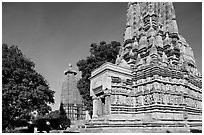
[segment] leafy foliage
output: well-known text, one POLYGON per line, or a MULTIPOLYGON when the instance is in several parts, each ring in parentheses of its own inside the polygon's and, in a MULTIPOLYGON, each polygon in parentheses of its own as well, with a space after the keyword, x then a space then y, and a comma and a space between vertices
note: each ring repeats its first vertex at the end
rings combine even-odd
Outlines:
POLYGON ((31 111, 37 110, 41 114, 45 114, 52 108, 46 104, 54 103, 54 91, 50 90, 48 83, 42 75, 35 71, 35 64, 29 59, 24 56, 21 51, 17 46, 13 46, 9 47, 4 43, 2 46, 2 116, 3 130, 7 128, 15 128, 17 121, 22 119, 26 119, 31 111))
POLYGON ((63 129, 67 129, 65 128, 70 127, 71 123, 71 120, 68 118, 67 117, 66 113, 63 107, 63 103, 61 101, 60 108, 60 123, 63 129))
POLYGON ((52 111, 48 114, 44 116, 44 118, 49 119, 53 119, 60 118, 60 111, 58 110, 54 110, 56 111, 52 111))
POLYGON ((66 113, 63 107, 63 103, 61 101, 60 108, 60 116, 62 117, 66 117, 66 113))
POLYGON ((90 51, 91 55, 89 56, 85 59, 83 59, 77 62, 78 70, 81 71, 82 75, 82 78, 78 81, 77 86, 84 100, 86 107, 91 113, 92 115, 92 100, 89 93, 90 93, 90 82, 89 77, 91 76, 91 72, 95 69, 101 66, 103 63, 108 62, 115 63, 115 61, 119 52, 120 46, 121 46, 119 42, 113 41, 109 44, 105 43, 107 42, 102 41, 99 45, 95 44, 91 44, 90 51))
POLYGON ((50 123, 50 128, 53 129, 65 129, 71 125, 71 123, 70 119, 67 118, 66 113, 63 107, 63 106, 62 102, 60 105, 60 109, 58 110, 53 111, 48 114, 43 116, 39 116, 35 121, 36 122, 34 122, 37 128, 42 131, 48 129, 48 126, 46 125, 46 121, 49 121, 50 123))

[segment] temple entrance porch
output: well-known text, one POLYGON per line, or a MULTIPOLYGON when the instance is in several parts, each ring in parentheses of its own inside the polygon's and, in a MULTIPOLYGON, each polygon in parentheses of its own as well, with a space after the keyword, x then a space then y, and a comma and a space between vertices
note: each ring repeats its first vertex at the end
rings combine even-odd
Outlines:
POLYGON ((106 95, 104 92, 100 92, 102 93, 96 94, 97 95, 93 97, 93 118, 104 117, 102 116, 109 115, 110 113, 110 108, 111 110, 110 105, 111 107, 110 103, 111 105, 110 99, 110 95, 106 95))

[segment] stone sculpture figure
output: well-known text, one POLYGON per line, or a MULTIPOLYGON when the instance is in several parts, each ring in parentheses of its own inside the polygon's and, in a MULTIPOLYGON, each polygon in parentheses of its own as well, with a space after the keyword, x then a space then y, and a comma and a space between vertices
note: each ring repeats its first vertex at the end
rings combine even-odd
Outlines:
POLYGON ((164 63, 161 63, 165 66, 167 66, 168 62, 168 59, 165 53, 163 51, 162 58, 162 62, 164 63))

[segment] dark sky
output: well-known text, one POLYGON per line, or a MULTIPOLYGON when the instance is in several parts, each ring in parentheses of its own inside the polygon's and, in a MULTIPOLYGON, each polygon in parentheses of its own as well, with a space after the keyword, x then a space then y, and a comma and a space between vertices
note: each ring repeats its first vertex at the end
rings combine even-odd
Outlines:
MULTIPOLYGON (((73 69, 77 70, 76 63, 81 59, 83 59, 89 56, 90 43, 98 43, 101 41, 105 41, 108 43, 112 41, 122 41, 124 29, 125 28, 127 4, 126 2, 120 3, 89 3, 91 2, 83 3, 73 3, 69 2, 67 3, 2 3, 2 37, 3 43, 10 45, 17 45, 28 58, 35 62, 37 71, 41 73, 49 82, 51 89, 56 90, 55 97, 56 103, 52 106, 54 110, 59 109, 59 104, 62 84, 63 76, 64 78, 63 71, 67 69, 69 63, 73 64, 73 69)), ((193 49, 195 58, 197 63, 198 70, 202 73, 202 3, 190 3, 185 2, 181 3, 174 3, 180 35, 181 34, 193 49)), ((80 76, 78 71, 78 77, 80 76)))

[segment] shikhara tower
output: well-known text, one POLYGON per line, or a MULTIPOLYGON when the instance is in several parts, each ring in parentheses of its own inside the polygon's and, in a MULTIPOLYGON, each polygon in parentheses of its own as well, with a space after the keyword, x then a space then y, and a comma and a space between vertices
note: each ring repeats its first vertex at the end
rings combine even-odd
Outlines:
POLYGON ((188 44, 184 38, 179 34, 178 26, 177 25, 175 11, 172 3, 162 2, 161 3, 147 2, 145 3, 141 2, 128 3, 127 17, 127 21, 124 36, 124 45, 121 49, 120 55, 115 64, 125 67, 132 67, 139 68, 143 64, 149 64, 153 59, 159 61, 164 65, 168 64, 169 65, 186 68, 189 72, 197 76, 198 74, 192 49, 188 44))
POLYGON ((62 85, 61 96, 61 102, 68 118, 72 121, 84 119, 85 117, 85 109, 82 100, 81 96, 77 88, 77 83, 76 76, 77 72, 73 70, 72 71, 72 66, 73 65, 69 64, 69 69, 64 71, 64 77, 62 85))
POLYGON ((94 119, 91 122, 91 127, 97 131, 105 129, 104 131, 116 131, 114 128, 122 132, 134 131, 139 132, 145 130, 144 126, 151 132, 166 132, 167 130, 171 132, 187 132, 193 129, 201 129, 202 125, 202 78, 200 74, 197 70, 196 64, 192 49, 186 41, 180 34, 178 28, 173 3, 167 2, 131 2, 128 3, 126 28, 124 34, 124 42, 117 59, 116 64, 106 63, 92 72, 91 81, 90 93, 93 98, 93 115, 94 119), (127 129, 124 130, 124 125, 127 129))

